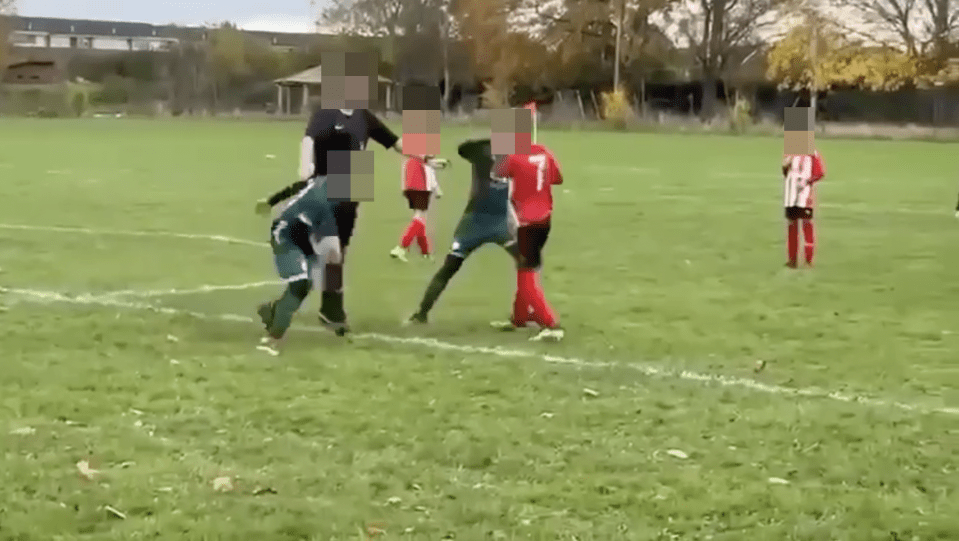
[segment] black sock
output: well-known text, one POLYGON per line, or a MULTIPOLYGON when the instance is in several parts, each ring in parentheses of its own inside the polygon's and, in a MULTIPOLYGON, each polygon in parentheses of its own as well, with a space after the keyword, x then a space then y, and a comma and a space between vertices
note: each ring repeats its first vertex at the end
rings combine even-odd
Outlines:
POLYGON ((320 312, 330 317, 335 320, 339 320, 345 318, 344 310, 343 295, 342 291, 336 292, 324 291, 321 296, 321 305, 320 312))
POLYGON ((454 256, 448 255, 443 265, 437 272, 431 280, 428 286, 420 305, 419 314, 424 316, 429 313, 444 290, 450 280, 460 268, 463 260, 454 256))

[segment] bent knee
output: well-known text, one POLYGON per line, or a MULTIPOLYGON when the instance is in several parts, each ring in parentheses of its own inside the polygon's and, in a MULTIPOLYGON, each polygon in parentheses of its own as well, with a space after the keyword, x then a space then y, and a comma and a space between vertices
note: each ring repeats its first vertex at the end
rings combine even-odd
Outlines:
POLYGON ((311 282, 307 279, 301 280, 289 283, 289 290, 294 296, 302 301, 304 299, 308 296, 311 290, 311 282))

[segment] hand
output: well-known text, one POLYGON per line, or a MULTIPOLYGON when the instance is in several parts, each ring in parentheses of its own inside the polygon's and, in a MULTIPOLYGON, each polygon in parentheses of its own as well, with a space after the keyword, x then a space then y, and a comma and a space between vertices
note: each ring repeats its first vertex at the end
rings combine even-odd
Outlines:
POLYGON ((255 210, 256 214, 261 215, 265 215, 269 214, 272 208, 268 201, 264 200, 261 200, 256 202, 255 210))
POLYGON ((427 159, 427 164, 435 169, 445 169, 449 165, 450 161, 444 158, 434 157, 430 157, 432 158, 427 159))

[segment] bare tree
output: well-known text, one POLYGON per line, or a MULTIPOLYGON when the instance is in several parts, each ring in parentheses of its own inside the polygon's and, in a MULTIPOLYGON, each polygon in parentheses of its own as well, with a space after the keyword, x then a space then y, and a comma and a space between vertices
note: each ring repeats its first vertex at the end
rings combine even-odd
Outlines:
POLYGON ((775 21, 776 10, 782 0, 681 0, 663 13, 665 25, 672 26, 685 39, 696 62, 701 69, 704 84, 703 93, 702 114, 704 118, 709 118, 716 112, 718 86, 723 73, 734 54, 758 45, 759 39, 758 32, 772 25, 775 21))
MULTIPOLYGON (((348 34, 355 35, 389 37, 391 47, 396 48, 396 38, 400 34, 405 15, 409 4, 409 0, 332 0, 331 5, 323 10, 320 14, 320 22, 339 28, 348 34)), ((310 0, 313 5, 317 4, 317 0, 310 0)))
POLYGON ((949 46, 959 29, 959 0, 838 0, 839 5, 855 11, 875 30, 896 36, 900 48, 904 49, 907 54, 915 58, 924 57, 941 61, 950 53, 949 46))
POLYGON ((0 78, 4 73, 8 64, 9 42, 9 36, 12 29, 12 19, 16 14, 16 0, 0 0, 0 78))

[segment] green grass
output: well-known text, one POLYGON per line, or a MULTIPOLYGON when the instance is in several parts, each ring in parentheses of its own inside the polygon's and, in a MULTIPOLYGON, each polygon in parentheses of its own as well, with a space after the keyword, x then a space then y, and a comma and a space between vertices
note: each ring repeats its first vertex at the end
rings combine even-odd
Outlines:
MULTIPOLYGON (((348 309, 357 332, 387 334, 344 342, 324 333, 295 331, 282 358, 255 352, 256 326, 214 318, 225 313, 250 316, 256 303, 276 294, 278 287, 115 300, 210 314, 210 319, 87 302, 47 302, 27 290, 75 295, 252 283, 273 278, 267 249, 207 240, 0 228, 0 285, 16 290, 0 297, 0 540, 99 539, 348 539, 809 540, 959 540, 959 414, 959 338, 959 225, 953 217, 957 145, 828 140, 821 143, 829 172, 819 191, 817 267, 785 273, 778 139, 631 134, 542 132, 566 171, 545 262, 544 288, 569 331, 565 343, 540 347, 486 328, 509 310, 514 280, 508 259, 493 247, 479 253, 452 282, 427 329, 402 329, 397 322, 414 308, 435 265, 416 260, 404 266, 387 258, 410 214, 399 194, 399 158, 377 147, 377 202, 363 205, 347 271, 348 309), (86 458, 103 472, 92 481, 81 479, 74 464, 86 458), (211 482, 222 475, 235 479, 233 491, 216 492, 211 482), (502 346, 495 352, 408 339, 418 336, 460 346, 502 346), (765 372, 752 373, 758 359, 768 362, 765 372), (824 397, 828 392, 868 401, 824 397)), ((252 201, 293 180, 301 125, 290 123, 3 120, 0 124, 0 223, 131 231, 162 231, 265 240, 269 223, 253 215, 252 201)), ((437 244, 442 252, 464 202, 469 168, 458 158, 441 177, 446 195, 438 207, 437 244)), ((448 156, 469 130, 444 132, 448 156)), ((316 299, 297 320, 301 329, 312 325, 316 299)))

